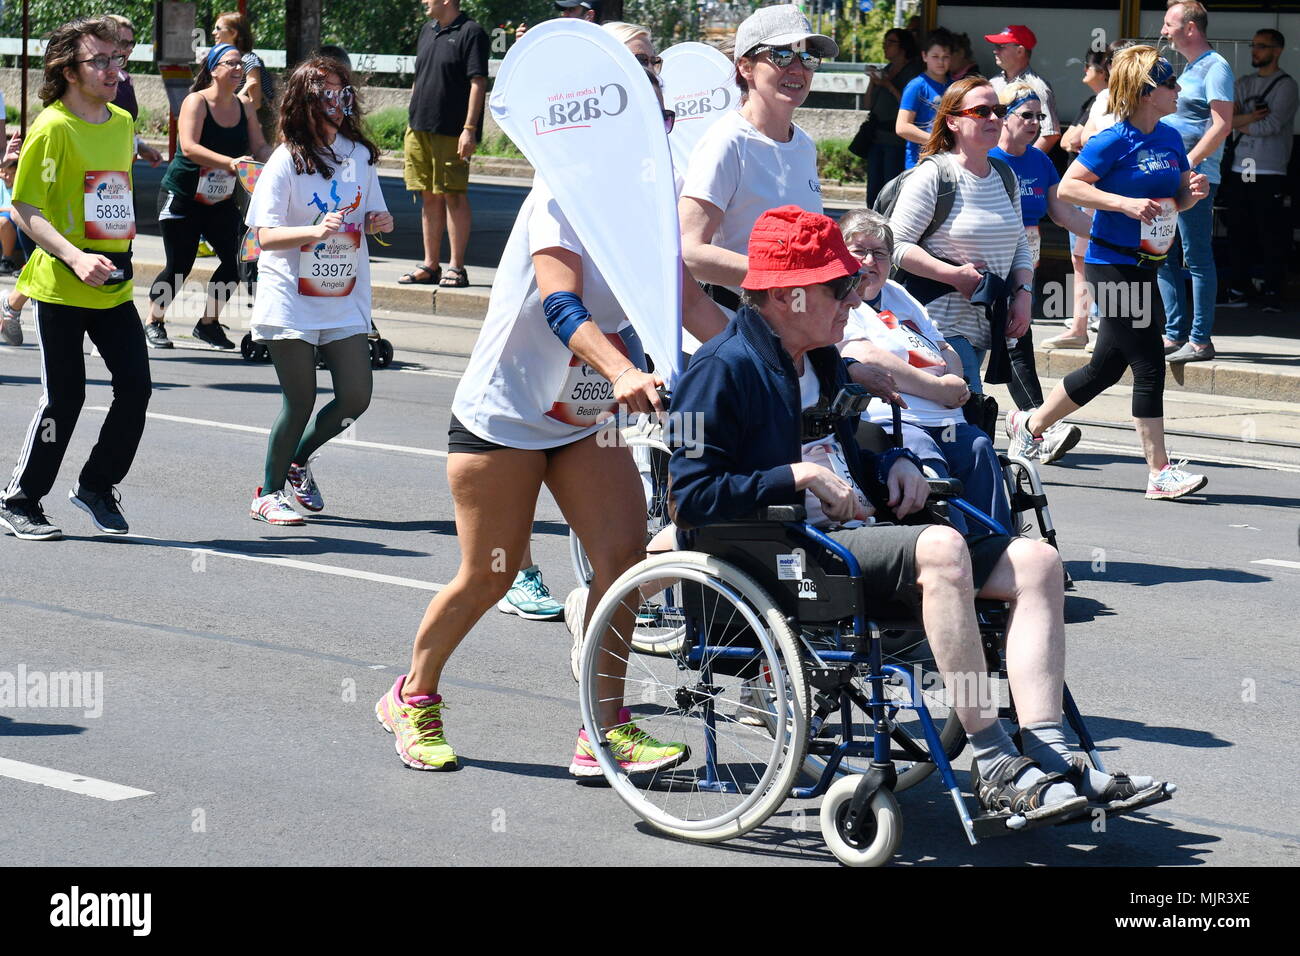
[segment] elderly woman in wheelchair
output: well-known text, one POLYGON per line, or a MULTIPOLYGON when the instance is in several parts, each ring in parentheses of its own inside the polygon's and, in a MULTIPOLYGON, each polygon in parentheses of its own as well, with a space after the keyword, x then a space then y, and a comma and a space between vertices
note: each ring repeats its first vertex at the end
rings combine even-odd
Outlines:
POLYGON ((938 768, 969 838, 1078 818, 1092 809, 1121 812, 1167 798, 1173 788, 1148 778, 1105 773, 1064 685, 1063 567, 1054 548, 1037 541, 989 533, 971 544, 950 526, 889 523, 920 511, 931 492, 914 453, 904 448, 860 454, 853 434, 866 394, 854 388, 838 351, 850 309, 858 306, 859 267, 830 218, 784 206, 760 216, 751 235, 745 306, 727 328, 698 351, 672 398, 669 506, 685 549, 653 556, 615 582, 592 614, 582 659, 581 705, 588 736, 603 741, 598 688, 604 668, 625 672, 639 724, 688 743, 692 757, 673 770, 640 776, 623 772, 601 746, 594 749, 606 777, 633 809, 662 832, 700 841, 727 839, 762 823, 788 797, 826 796, 821 811, 822 833, 841 862, 874 865, 889 860, 902 832, 894 793, 938 768), (880 639, 888 614, 919 615, 952 709, 941 731, 928 711, 922 677, 901 663, 883 663, 880 639), (1001 638, 1020 745, 1008 735, 985 689, 1001 638), (972 788, 982 811, 972 821, 950 768, 963 728, 973 747, 972 788), (593 640, 628 603, 638 610, 632 633, 613 633, 604 646, 593 640), (1092 762, 1069 751, 1062 729, 1062 706, 1092 762), (755 681, 764 689, 756 708, 743 693, 755 681), (801 770, 820 777, 812 787, 793 786, 801 770), (824 424, 825 434, 805 434, 808 420, 824 424), (804 506, 821 527, 799 521, 804 506))

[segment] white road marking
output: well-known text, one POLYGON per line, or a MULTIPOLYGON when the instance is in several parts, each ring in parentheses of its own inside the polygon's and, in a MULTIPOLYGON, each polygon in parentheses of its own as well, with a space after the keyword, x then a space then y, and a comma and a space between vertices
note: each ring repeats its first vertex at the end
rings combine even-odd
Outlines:
POLYGON ((463 373, 452 371, 433 369, 397 368, 392 370, 400 373, 439 377, 454 379, 459 379, 463 377, 463 373))
POLYGON ((133 534, 128 537, 151 542, 159 546, 188 552, 194 555, 201 554, 272 565, 411 588, 426 591, 436 592, 446 588, 445 584, 373 572, 282 557, 249 554, 241 552, 190 546, 180 542, 175 542, 146 535, 133 534))
MULTIPOLYGON (((355 447, 372 450, 393 451, 430 457, 446 458, 449 453, 440 450, 384 443, 363 441, 336 437, 329 444, 339 446, 355 447)), ((183 424, 188 424, 265 435, 269 435, 271 430, 263 427, 147 412, 149 418, 183 424)), ((107 413, 109 407, 105 406, 86 406, 85 410, 107 413)))
POLYGON ((115 801, 150 795, 151 792, 95 778, 0 757, 0 776, 110 801, 115 801))
POLYGON ((1291 569, 1300 570, 1300 562, 1277 559, 1261 559, 1251 561, 1252 564, 1256 564, 1270 566, 1283 567, 1291 569))
MULTIPOLYGON (((1300 465, 1213 455, 1195 455, 1195 461, 1216 464, 1236 465, 1265 470, 1273 470, 1300 474, 1300 465)), ((1131 457, 1142 458, 1141 449, 1134 446, 1091 441, 1080 441, 1076 448, 1124 453, 1131 457)), ((1205 492, 1211 496, 1213 492, 1205 492)))

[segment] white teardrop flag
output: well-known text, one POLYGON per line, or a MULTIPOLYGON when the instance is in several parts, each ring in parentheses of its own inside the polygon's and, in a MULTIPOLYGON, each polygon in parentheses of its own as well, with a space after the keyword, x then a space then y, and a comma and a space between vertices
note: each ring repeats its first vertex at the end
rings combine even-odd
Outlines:
POLYGON ((695 146, 715 121, 730 111, 740 108, 740 92, 734 81, 734 64, 716 48, 703 43, 690 41, 678 44, 663 52, 662 80, 664 85, 665 107, 676 112, 675 126, 669 141, 674 164, 679 175, 685 176, 690 156, 695 146))
POLYGON ((671 159, 659 101, 644 69, 625 46, 595 24, 560 18, 529 29, 504 57, 489 103, 492 115, 546 183, 589 257, 609 285, 655 363, 656 372, 670 384, 679 370, 681 346, 681 289, 680 236, 671 159))

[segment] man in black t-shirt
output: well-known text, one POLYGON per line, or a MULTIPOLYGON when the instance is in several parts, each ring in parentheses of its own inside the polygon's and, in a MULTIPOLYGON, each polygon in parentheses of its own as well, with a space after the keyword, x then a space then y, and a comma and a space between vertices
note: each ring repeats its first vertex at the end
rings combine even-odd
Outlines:
POLYGON ((435 284, 461 288, 469 284, 463 261, 470 233, 471 213, 467 195, 470 158, 477 147, 485 105, 490 39, 480 25, 460 12, 459 0, 422 0, 429 21, 422 29, 417 42, 417 58, 404 145, 404 174, 407 190, 421 192, 424 263, 398 280, 404 284, 435 284), (445 275, 438 265, 445 221, 451 248, 450 263, 445 275))

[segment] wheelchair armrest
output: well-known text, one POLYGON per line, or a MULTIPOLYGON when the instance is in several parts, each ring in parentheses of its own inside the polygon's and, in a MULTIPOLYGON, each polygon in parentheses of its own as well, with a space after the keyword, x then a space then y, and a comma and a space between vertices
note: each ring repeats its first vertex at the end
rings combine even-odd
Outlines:
POLYGON ((943 499, 961 497, 964 492, 964 487, 960 480, 950 478, 946 479, 928 478, 927 482, 930 489, 929 493, 931 498, 943 499))
POLYGON ((794 505, 777 505, 761 507, 757 510, 753 519, 758 521, 786 523, 791 522, 803 522, 807 518, 805 506, 796 504, 794 505))

